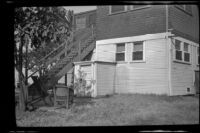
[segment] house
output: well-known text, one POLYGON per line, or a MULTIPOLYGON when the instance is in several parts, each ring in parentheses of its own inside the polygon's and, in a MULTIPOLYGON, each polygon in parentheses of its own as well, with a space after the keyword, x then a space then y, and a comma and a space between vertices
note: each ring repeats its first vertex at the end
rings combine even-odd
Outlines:
POLYGON ((53 66, 46 72, 38 78, 42 87, 47 90, 54 87, 56 84, 77 85, 81 85, 82 91, 75 90, 75 94, 79 94, 85 96, 95 97, 103 95, 107 95, 117 93, 135 93, 152 94, 167 95, 171 96, 176 95, 185 95, 199 93, 199 20, 198 7, 195 5, 117 5, 113 6, 97 6, 98 9, 75 14, 72 39, 49 54, 42 59, 46 61, 44 66, 53 66))
MULTIPOLYGON (((86 88, 91 88, 86 90, 85 95, 89 95, 93 97, 117 93, 132 93, 155 94, 172 96, 173 95, 181 95, 194 94, 199 92, 199 20, 198 7, 195 5, 125 5, 121 6, 97 6, 97 9, 88 13, 93 13, 93 20, 96 19, 95 24, 95 30, 96 38, 95 47, 88 58, 80 61, 74 62, 74 72, 76 79, 80 77, 79 71, 85 74, 86 88)), ((79 29, 83 29, 87 27, 89 21, 87 16, 88 12, 77 14, 76 21, 76 25, 79 29)))

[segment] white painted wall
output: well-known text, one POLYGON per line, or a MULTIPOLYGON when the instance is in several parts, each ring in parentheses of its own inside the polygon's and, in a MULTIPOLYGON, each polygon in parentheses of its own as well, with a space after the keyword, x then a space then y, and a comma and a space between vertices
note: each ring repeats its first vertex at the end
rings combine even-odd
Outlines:
MULTIPOLYGON (((129 59, 131 59, 131 50, 127 51, 127 56, 128 54, 129 58, 127 58, 127 62, 122 63, 118 63, 116 67, 116 80, 115 84, 116 92, 121 93, 145 93, 164 94, 168 94, 168 85, 167 74, 168 76, 167 65, 166 46, 165 39, 158 39, 156 40, 149 40, 145 41, 145 61, 143 62, 133 62, 129 59)), ((132 47, 131 44, 128 44, 127 47, 132 47)))
MULTIPOLYGON (((166 44, 165 33, 161 33, 159 34, 155 34, 139 36, 120 38, 110 39, 97 41, 96 45, 97 49, 96 54, 97 52, 97 60, 108 61, 115 61, 115 51, 116 47, 115 44, 118 43, 126 43, 126 52, 125 61, 123 62, 118 62, 116 66, 115 85, 115 89, 116 93, 146 93, 163 94, 167 94, 169 93, 168 84, 168 75, 167 48, 166 44), (132 42, 134 42, 135 41, 144 41, 144 61, 134 62, 132 60, 132 42), (101 52, 105 50, 107 51, 105 52, 101 52), (111 54, 105 54, 106 52, 111 54)), ((97 83, 98 85, 98 81, 97 79, 97 83)))
POLYGON ((178 39, 182 41, 186 42, 190 44, 190 60, 191 60, 190 64, 185 64, 177 62, 174 61, 174 57, 175 53, 174 50, 175 48, 173 46, 172 61, 172 76, 171 80, 172 84, 172 95, 182 95, 191 94, 195 94, 194 82, 195 80, 195 70, 199 70, 199 66, 197 64, 197 46, 199 45, 193 42, 180 37, 175 37, 178 39), (192 90, 189 92, 187 92, 187 88, 189 88, 192 90))

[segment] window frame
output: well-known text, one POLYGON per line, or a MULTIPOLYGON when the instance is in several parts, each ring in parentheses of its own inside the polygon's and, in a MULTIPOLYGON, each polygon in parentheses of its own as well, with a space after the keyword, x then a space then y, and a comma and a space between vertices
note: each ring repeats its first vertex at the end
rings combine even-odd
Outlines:
POLYGON ((173 55, 173 60, 176 62, 187 64, 190 64, 191 66, 191 44, 188 42, 183 41, 179 39, 173 39, 174 47, 174 48, 173 52, 174 50, 173 55), (175 40, 181 41, 180 42, 180 50, 177 50, 175 47, 175 40), (176 51, 181 51, 181 60, 177 59, 176 58, 176 51), (185 55, 184 57, 185 53, 188 53, 189 55, 189 61, 185 61, 185 55), (184 43, 187 43, 188 45, 188 51, 184 51, 184 43))
POLYGON ((197 52, 196 50, 197 54, 196 53, 197 57, 197 63, 196 63, 199 67, 199 56, 200 58, 199 51, 199 47, 197 45, 197 52))
POLYGON ((190 51, 190 47, 189 49, 190 44, 185 42, 183 42, 183 61, 186 62, 190 63, 191 62, 190 59, 191 61, 190 56, 191 56, 190 51), (185 61, 185 53, 188 53, 189 55, 189 61, 185 61), (185 51, 184 48, 185 44, 188 44, 188 51, 185 51))
POLYGON ((115 55, 115 61, 118 62, 125 62, 126 60, 126 43, 118 43, 114 46, 116 46, 115 55), (117 45, 119 45, 120 44, 124 44, 124 50, 125 51, 121 52, 117 52, 117 45), (121 54, 122 53, 124 54, 124 60, 122 60, 118 61, 117 58, 117 54, 121 54))
POLYGON ((75 25, 76 23, 76 30, 85 29, 87 26, 87 18, 85 17, 78 17, 80 18, 76 18, 75 25), (79 19, 84 19, 85 23, 85 27, 83 28, 81 28, 77 29, 77 23, 78 25, 77 20, 79 19))
POLYGON ((132 42, 131 47, 131 62, 145 62, 145 41, 138 41, 134 42, 132 42), (136 42, 142 42, 142 59, 140 60, 133 60, 133 53, 138 51, 134 51, 134 43, 136 43, 136 42))
POLYGON ((121 5, 124 6, 124 11, 120 11, 112 13, 111 10, 112 10, 112 6, 113 6, 115 5, 111 5, 110 7, 109 5, 109 14, 112 15, 110 14, 115 14, 122 13, 127 11, 127 6, 125 5, 121 5))
POLYGON ((143 9, 150 7, 152 6, 150 5, 144 5, 143 7, 133 8, 134 5, 124 5, 125 9, 124 7, 124 11, 114 12, 116 13, 111 13, 111 7, 113 6, 109 6, 109 14, 107 15, 111 15, 123 13, 125 12, 138 10, 143 9), (130 7, 129 9, 127 8, 130 7))

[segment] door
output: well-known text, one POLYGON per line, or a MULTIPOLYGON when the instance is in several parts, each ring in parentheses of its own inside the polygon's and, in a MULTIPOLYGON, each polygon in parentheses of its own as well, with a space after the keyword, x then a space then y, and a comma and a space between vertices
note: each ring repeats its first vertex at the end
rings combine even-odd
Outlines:
POLYGON ((78 95, 76 96, 87 97, 91 97, 92 95, 92 65, 90 64, 86 64, 88 65, 80 65, 80 70, 78 78, 79 76, 80 80, 79 78, 79 83, 78 87, 79 85, 78 89, 79 88, 76 93, 78 95))
POLYGON ((199 94, 199 71, 195 71, 195 84, 194 82, 195 86, 195 89, 197 94, 199 94))

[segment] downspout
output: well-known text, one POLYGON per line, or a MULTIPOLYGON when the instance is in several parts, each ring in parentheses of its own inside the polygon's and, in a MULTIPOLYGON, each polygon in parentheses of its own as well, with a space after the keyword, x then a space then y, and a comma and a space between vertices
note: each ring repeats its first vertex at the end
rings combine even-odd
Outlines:
POLYGON ((168 23, 169 19, 168 21, 169 14, 168 5, 166 5, 166 42, 168 50, 168 82, 169 94, 171 97, 172 93, 172 92, 171 88, 172 90, 171 85, 171 45, 168 40, 169 39, 168 34, 168 23))

